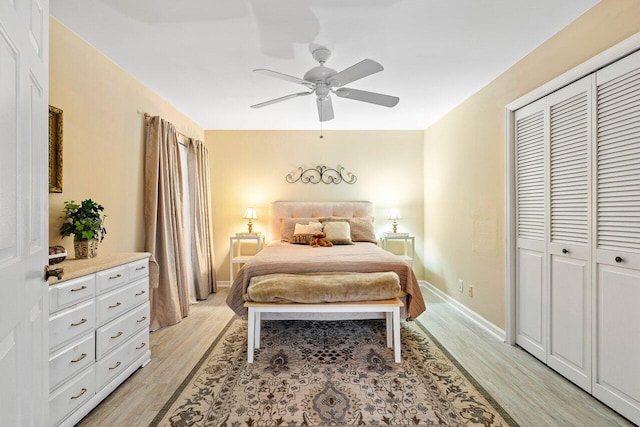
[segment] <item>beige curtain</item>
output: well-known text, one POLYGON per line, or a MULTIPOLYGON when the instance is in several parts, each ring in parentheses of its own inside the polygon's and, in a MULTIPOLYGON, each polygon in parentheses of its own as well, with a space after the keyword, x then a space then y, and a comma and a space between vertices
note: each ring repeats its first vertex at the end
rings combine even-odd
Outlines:
POLYGON ((213 249, 212 230, 210 220, 210 183, 209 174, 208 151, 204 143, 190 138, 188 146, 188 153, 189 187, 193 196, 191 202, 191 221, 193 234, 192 239, 192 262, 196 292, 196 298, 200 300, 207 298, 210 293, 216 291, 216 286, 213 255, 213 249))
POLYGON ((178 323, 189 314, 189 293, 187 277, 186 251, 181 203, 181 171, 177 133, 173 125, 156 116, 147 121, 145 167, 145 250, 151 253, 150 272, 151 330, 178 323))

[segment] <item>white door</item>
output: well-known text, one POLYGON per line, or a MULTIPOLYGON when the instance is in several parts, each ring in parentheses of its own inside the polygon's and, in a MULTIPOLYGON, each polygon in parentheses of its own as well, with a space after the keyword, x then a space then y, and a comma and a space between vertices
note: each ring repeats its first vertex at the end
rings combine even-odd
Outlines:
POLYGON ((545 103, 544 98, 515 112, 516 190, 516 227, 517 245, 516 276, 517 280, 516 291, 517 316, 516 321, 516 343, 539 359, 546 361, 547 337, 547 302, 548 298, 546 248, 547 239, 545 226, 546 222, 545 145, 547 130, 545 115, 545 103))
POLYGON ((592 91, 593 77, 588 76, 546 97, 549 122, 549 270, 549 341, 547 357, 548 365, 587 391, 591 391, 591 308, 590 217, 590 147, 592 143, 591 130, 592 91))
POLYGON ((594 356, 596 363, 594 374, 593 395, 636 423, 640 423, 640 325, 640 53, 635 53, 597 72, 596 76, 597 92, 597 149, 594 184, 596 188, 596 248, 597 278, 595 295, 594 356))
POLYGON ((44 426, 48 419, 48 350, 47 324, 48 312, 48 290, 43 278, 43 268, 47 261, 48 247, 48 59, 48 26, 49 13, 48 0, 0 0, 0 275, 0 426, 44 426))

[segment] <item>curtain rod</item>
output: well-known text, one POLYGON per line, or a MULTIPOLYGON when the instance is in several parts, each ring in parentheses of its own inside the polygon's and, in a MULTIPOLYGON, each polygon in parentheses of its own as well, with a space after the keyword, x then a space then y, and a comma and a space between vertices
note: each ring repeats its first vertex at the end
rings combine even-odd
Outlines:
MULTIPOLYGON (((184 138, 189 139, 193 139, 181 132, 176 129, 176 133, 184 138)), ((147 120, 151 118, 152 116, 148 113, 145 112, 144 115, 145 120, 147 120)), ((188 146, 186 143, 178 141, 179 143, 180 144, 184 146, 188 146)))

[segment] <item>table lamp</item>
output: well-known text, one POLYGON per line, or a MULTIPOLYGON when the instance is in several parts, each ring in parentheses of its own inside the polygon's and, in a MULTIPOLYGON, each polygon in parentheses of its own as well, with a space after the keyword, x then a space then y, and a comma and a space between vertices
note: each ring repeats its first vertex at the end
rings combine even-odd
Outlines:
POLYGON ((252 223, 252 219, 257 219, 256 210, 250 207, 245 210, 245 212, 243 216, 244 219, 248 219, 248 232, 252 234, 252 228, 253 224, 252 223))
POLYGON ((388 219, 393 221, 392 225, 394 234, 397 233, 397 220, 402 219, 402 218, 398 209, 394 208, 390 210, 390 211, 388 219))

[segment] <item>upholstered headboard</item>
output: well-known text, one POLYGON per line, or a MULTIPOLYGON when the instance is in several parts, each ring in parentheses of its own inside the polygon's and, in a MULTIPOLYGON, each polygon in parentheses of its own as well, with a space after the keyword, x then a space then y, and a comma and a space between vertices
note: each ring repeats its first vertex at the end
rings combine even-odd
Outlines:
POLYGON ((332 216, 349 218, 356 217, 374 217, 374 207, 371 202, 363 201, 331 202, 306 202, 284 201, 276 201, 271 204, 270 209, 270 240, 280 240, 280 226, 282 218, 315 218, 332 216))

